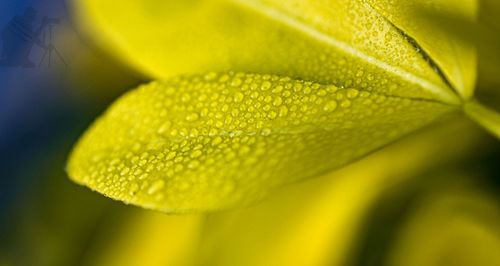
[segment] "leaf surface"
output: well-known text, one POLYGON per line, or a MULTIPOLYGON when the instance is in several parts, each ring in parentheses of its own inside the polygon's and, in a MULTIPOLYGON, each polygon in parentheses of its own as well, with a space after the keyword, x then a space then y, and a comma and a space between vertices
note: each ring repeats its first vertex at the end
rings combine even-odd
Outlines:
POLYGON ((430 122, 436 118, 457 108, 437 102, 389 96, 349 88, 345 89, 273 75, 237 73, 221 74, 210 73, 205 75, 184 76, 145 85, 126 94, 110 107, 108 111, 92 125, 75 147, 69 159, 68 170, 70 177, 77 182, 88 186, 112 198, 149 208, 170 212, 207 211, 247 204, 261 198, 276 187, 320 174, 348 163, 430 122))
POLYGON ((77 9, 83 29, 104 47, 153 77, 165 78, 187 73, 239 71, 257 73, 270 73, 342 87, 352 87, 385 94, 416 98, 435 99, 450 103, 459 103, 458 98, 442 78, 429 64, 422 55, 404 35, 365 1, 357 0, 316 1, 308 0, 281 1, 275 0, 239 0, 163 1, 157 0, 125 1, 119 5, 110 0, 76 1, 77 9))
POLYGON ((408 35, 412 37, 423 53, 426 53, 429 60, 433 60, 436 65, 443 73, 449 81, 456 89, 463 99, 470 99, 473 95, 476 80, 477 64, 477 57, 476 50, 473 44, 467 42, 458 36, 437 29, 428 21, 429 17, 425 13, 439 14, 445 16, 452 16, 456 18, 460 18, 466 21, 473 21, 478 13, 478 0, 443 0, 421 1, 393 0, 365 0, 369 3, 389 21, 408 35))
MULTIPOLYGON (((106 47, 138 69, 163 80, 142 86, 119 99, 83 136, 70 156, 68 171, 72 179, 112 198, 148 208, 170 212, 211 211, 254 202, 279 186, 308 178, 345 165, 415 130, 448 113, 463 107, 468 115, 493 132, 497 131, 497 115, 477 105, 461 104, 473 95, 472 86, 475 74, 475 52, 455 39, 448 40, 441 35, 427 36, 427 31, 403 15, 413 6, 402 1, 326 0, 245 0, 127 1, 118 5, 109 0, 87 0, 77 2, 77 10, 84 29, 95 31, 93 37, 102 47, 106 47)), ((435 0, 428 6, 437 10, 446 9, 446 0, 435 0)))

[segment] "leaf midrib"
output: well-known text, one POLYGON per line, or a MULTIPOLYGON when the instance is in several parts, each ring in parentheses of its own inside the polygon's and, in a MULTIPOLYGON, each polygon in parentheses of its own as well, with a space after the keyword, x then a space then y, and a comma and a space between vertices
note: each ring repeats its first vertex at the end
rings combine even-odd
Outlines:
MULTIPOLYGON (((286 25, 293 29, 298 30, 312 38, 337 48, 355 56, 370 64, 394 74, 411 83, 418 85, 423 89, 435 95, 441 95, 440 99, 435 99, 436 102, 452 105, 461 105, 461 99, 456 95, 456 91, 452 86, 450 93, 441 87, 425 79, 419 77, 400 68, 396 67, 365 54, 357 49, 344 42, 340 41, 308 24, 278 9, 268 5, 263 4, 258 1, 246 0, 226 0, 237 5, 243 6, 260 14, 264 15, 273 20, 277 21, 286 25)), ((403 97, 401 98, 416 99, 413 97, 403 97)), ((372 9, 371 5, 363 1, 372 9)), ((386 18, 382 16, 385 19, 392 25, 386 18)), ((447 80, 444 81, 446 85, 447 80)))
MULTIPOLYGON (((397 99, 409 100, 415 102, 431 103, 445 105, 450 107, 450 113, 460 110, 455 104, 451 104, 432 99, 404 97, 395 95, 389 95, 378 92, 370 92, 371 95, 373 95, 390 98, 397 99)), ((315 132, 317 130, 332 131, 324 127, 318 126, 312 126, 315 124, 310 124, 312 125, 308 127, 296 128, 284 128, 277 130, 270 130, 268 134, 302 134, 315 132)), ((210 137, 225 136, 251 136, 260 135, 261 131, 258 130, 254 131, 236 131, 222 131, 215 134, 200 134, 200 136, 210 137)), ((173 138, 166 136, 160 135, 158 134, 154 141, 150 141, 143 144, 155 144, 167 142, 179 142, 185 140, 190 140, 194 138, 189 135, 181 137, 173 138)), ((341 129, 348 129, 348 127, 344 127, 341 129)))

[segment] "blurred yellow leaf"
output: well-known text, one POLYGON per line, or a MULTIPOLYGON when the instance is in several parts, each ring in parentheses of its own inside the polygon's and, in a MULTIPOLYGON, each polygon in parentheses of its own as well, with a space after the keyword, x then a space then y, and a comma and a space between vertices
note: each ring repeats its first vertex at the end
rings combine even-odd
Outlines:
POLYGON ((195 259, 195 254, 203 219, 201 216, 168 216, 161 213, 149 212, 142 210, 135 210, 128 215, 129 218, 121 225, 122 229, 115 239, 111 239, 111 243, 105 245, 105 252, 99 251, 96 256, 90 257, 85 265, 120 266, 133 266, 146 265, 150 266, 159 265, 173 265, 177 266, 188 265, 193 265, 192 263, 195 259))
POLYGON ((385 265, 391 265, 395 266, 402 265, 415 266, 419 265, 438 266, 456 265, 461 266, 473 266, 477 265, 492 266, 500 264, 500 210, 498 203, 498 197, 494 196, 490 192, 474 183, 474 178, 457 174, 453 174, 446 178, 434 178, 434 180, 443 180, 442 184, 432 186, 416 201, 414 209, 406 219, 404 224, 400 226, 385 265))
POLYGON ((482 105, 475 101, 465 104, 464 109, 465 113, 473 120, 485 128, 487 128, 491 132, 498 138, 500 138, 500 114, 489 108, 482 105))
POLYGON ((275 76, 239 73, 221 74, 210 73, 204 76, 180 77, 143 86, 123 96, 87 131, 75 148, 69 160, 68 171, 71 178, 110 197, 153 209, 176 212, 214 210, 252 202, 260 198, 275 187, 313 176, 346 164, 426 124, 445 113, 453 111, 454 107, 430 101, 387 96, 354 89, 345 89, 275 76))

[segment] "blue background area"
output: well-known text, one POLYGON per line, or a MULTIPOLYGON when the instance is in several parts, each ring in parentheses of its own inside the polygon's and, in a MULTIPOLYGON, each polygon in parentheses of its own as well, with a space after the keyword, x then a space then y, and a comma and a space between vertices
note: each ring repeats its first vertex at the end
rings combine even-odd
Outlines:
MULTIPOLYGON (((0 201, 1 219, 5 216, 17 200, 22 197, 37 180, 37 173, 44 164, 43 160, 47 157, 56 140, 65 134, 63 129, 67 128, 76 112, 68 106, 64 92, 64 87, 60 78, 64 71, 53 68, 41 68, 25 69, 17 67, 0 67, 0 168, 2 173, 0 183, 0 201)), ((33 7, 38 11, 37 18, 34 24, 34 29, 39 26, 43 16, 60 18, 62 23, 66 23, 67 12, 65 3, 59 0, 43 1, 38 0, 34 1, 2 0, 0 4, 0 24, 1 30, 16 15, 22 15, 26 7, 33 7)), ((40 60, 44 50, 39 47, 33 47, 30 57, 36 64, 40 60)))
MULTIPOLYGON (((89 251, 85 248, 98 233, 97 229, 116 211, 120 212, 123 206, 72 182, 64 171, 66 159, 73 145, 92 122, 120 94, 146 80, 143 76, 125 66, 94 45, 91 36, 80 34, 72 19, 70 1, 62 0, 0 0, 0 32, 13 17, 23 14, 26 7, 33 7, 38 13, 32 29, 38 29, 44 16, 60 19, 60 23, 54 27, 52 43, 60 53, 67 65, 63 64, 57 56, 53 54, 50 68, 46 59, 41 67, 29 68, 0 66, 0 265, 45 265, 80 265, 80 258, 89 251), (108 210, 112 205, 114 210, 108 210)), ((28 58, 38 66, 45 49, 34 45, 28 58)), ((0 50, 2 45, 3 38, 0 38, 0 50)))
MULTIPOLYGON (((125 91, 145 81, 144 77, 122 65, 116 60, 94 46, 90 38, 81 35, 73 24, 69 2, 65 0, 0 0, 0 32, 13 17, 24 14, 25 7, 33 7, 38 13, 32 28, 38 28, 44 16, 59 19, 60 23, 54 27, 52 43, 64 59, 66 66, 53 52, 50 68, 46 58, 42 66, 37 67, 45 51, 42 47, 33 46, 29 59, 36 64, 35 68, 10 67, 0 66, 0 239, 5 232, 19 230, 16 226, 24 213, 35 211, 28 208, 40 209, 45 206, 49 209, 55 206, 47 206, 46 201, 50 201, 52 191, 62 193, 59 197, 66 197, 66 192, 73 197, 67 201, 76 205, 81 203, 80 208, 95 208, 88 200, 78 201, 79 197, 97 197, 97 194, 76 185, 69 180, 64 170, 65 161, 73 145, 88 126, 113 100, 125 91)), ((0 49, 3 44, 0 37, 0 49)))

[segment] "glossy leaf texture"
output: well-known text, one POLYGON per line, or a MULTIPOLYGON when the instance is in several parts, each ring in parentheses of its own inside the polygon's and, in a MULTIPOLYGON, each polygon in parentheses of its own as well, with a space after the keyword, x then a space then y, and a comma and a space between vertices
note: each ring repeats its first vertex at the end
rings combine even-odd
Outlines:
POLYGON ((423 55, 401 31, 365 1, 359 0, 293 0, 289 1, 271 0, 215 0, 162 1, 158 0, 128 1, 118 4, 109 0, 74 1, 81 27, 104 48, 153 77, 162 78, 188 73, 240 71, 244 72, 276 74, 341 87, 354 87, 375 92, 405 97, 435 99, 449 103, 460 103, 458 97, 423 55))
POLYGON ((170 212, 209 211, 250 203, 261 198, 276 187, 320 174, 349 163, 457 108, 433 101, 388 96, 352 88, 341 88, 272 75, 237 73, 222 74, 210 73, 205 75, 182 76, 142 86, 126 94, 110 107, 108 111, 92 125, 76 146, 70 157, 68 171, 71 178, 81 184, 86 185, 112 198, 149 208, 170 212))
POLYGON ((440 26, 429 24, 429 16, 435 15, 445 16, 449 16, 466 21, 474 21, 478 12, 479 6, 479 0, 443 0, 421 1, 391 0, 366 0, 373 8, 407 35, 411 40, 426 56, 442 73, 445 77, 455 88, 458 94, 464 99, 469 100, 473 95, 476 81, 477 63, 477 58, 476 49, 474 45, 464 40, 464 38, 435 28, 440 26))
MULTIPOLYGON (((148 208, 170 212, 210 211, 248 204, 260 199, 277 187, 321 174, 349 163, 449 113, 465 107, 468 115, 496 134, 498 116, 479 105, 462 104, 471 98, 475 72, 475 51, 455 38, 446 39, 443 35, 427 36, 426 31, 411 24, 403 15, 411 6, 402 1, 324 0, 246 0, 126 1, 119 5, 109 0, 87 0, 75 2, 79 23, 101 46, 152 77, 163 80, 146 85, 123 96, 88 130, 76 146, 70 158, 68 171, 71 178, 112 198, 148 208)), ((437 0, 423 8, 449 9, 449 2, 437 0)), ((470 2, 462 0, 456 9, 460 10, 470 2)))

